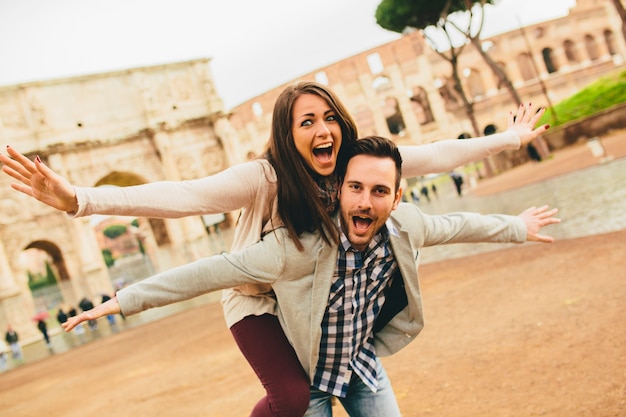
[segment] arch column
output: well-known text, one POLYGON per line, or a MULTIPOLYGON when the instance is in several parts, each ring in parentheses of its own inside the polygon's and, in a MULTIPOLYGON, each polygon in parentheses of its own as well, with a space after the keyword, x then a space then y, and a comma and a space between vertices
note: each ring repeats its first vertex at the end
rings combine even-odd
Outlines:
POLYGON ((10 268, 3 241, 0 240, 0 300, 4 299, 4 298, 13 296, 19 293, 19 289, 16 285, 10 268))
POLYGON ((77 243, 75 246, 77 250, 77 259, 74 259, 75 265, 71 270, 81 275, 78 277, 74 276, 72 280, 72 287, 76 293, 77 286, 79 286, 79 292, 75 294, 73 298, 79 298, 82 296, 93 297, 103 293, 111 294, 113 290, 108 271, 96 239, 94 230, 91 226, 89 217, 82 217, 71 221, 74 238, 77 243))
MULTIPOLYGON (((0 241, 0 328, 3 337, 9 323, 19 333, 22 344, 27 343, 32 339, 36 337, 38 332, 31 319, 31 314, 34 313, 34 307, 28 287, 20 288, 16 280, 13 271, 10 266, 4 245, 4 242, 0 241)), ((22 269, 20 272, 26 273, 22 269)))
POLYGON ((241 141, 237 133, 225 115, 219 114, 214 122, 214 130, 217 137, 220 138, 220 142, 224 149, 224 155, 227 159, 227 165, 232 166, 246 161, 247 156, 242 146, 241 141))

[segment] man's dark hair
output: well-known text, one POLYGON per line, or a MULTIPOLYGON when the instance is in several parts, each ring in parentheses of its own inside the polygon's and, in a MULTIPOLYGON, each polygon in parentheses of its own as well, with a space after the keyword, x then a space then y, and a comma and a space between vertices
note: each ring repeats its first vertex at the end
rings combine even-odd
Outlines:
POLYGON ((349 160, 355 156, 360 155, 366 155, 383 158, 389 157, 394 161, 396 169, 396 179, 395 183, 396 191, 399 189, 401 176, 402 160, 399 150, 396 144, 390 139, 378 136, 367 136, 356 141, 348 150, 346 163, 339 166, 337 168, 341 178, 344 179, 349 160))

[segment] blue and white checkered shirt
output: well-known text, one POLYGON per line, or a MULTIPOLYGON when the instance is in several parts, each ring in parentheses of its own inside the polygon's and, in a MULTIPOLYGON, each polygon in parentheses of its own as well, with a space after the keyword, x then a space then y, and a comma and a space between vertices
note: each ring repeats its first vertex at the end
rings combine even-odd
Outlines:
POLYGON ((318 390, 345 398, 353 372, 375 393, 377 389, 376 358, 373 329, 375 320, 384 302, 386 290, 397 264, 389 246, 389 233, 387 227, 383 227, 370 243, 364 252, 356 251, 350 244, 345 234, 341 232, 338 261, 330 291, 328 303, 322 323, 322 336, 320 344, 320 356, 316 367, 313 385, 318 390))

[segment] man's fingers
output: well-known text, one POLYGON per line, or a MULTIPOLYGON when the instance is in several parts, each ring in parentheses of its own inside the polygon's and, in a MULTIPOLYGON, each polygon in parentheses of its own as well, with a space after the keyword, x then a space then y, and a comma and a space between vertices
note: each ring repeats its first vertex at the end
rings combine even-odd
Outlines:
POLYGON ((543 235, 535 235, 536 241, 543 243, 552 243, 554 242, 554 238, 549 236, 543 235))

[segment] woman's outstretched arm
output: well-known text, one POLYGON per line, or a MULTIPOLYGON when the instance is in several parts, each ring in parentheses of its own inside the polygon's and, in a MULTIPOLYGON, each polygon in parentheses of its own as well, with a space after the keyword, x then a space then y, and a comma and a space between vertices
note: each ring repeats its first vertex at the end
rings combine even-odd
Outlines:
POLYGON ((401 146, 400 149, 403 160, 403 177, 410 178, 435 173, 443 173, 468 163, 480 160, 505 150, 515 150, 537 138, 548 129, 550 125, 544 125, 534 128, 540 117, 544 114, 545 108, 536 111, 531 104, 520 106, 517 113, 511 112, 509 114, 507 131, 483 137, 462 140, 454 139, 444 140, 424 145, 412 146, 401 146))
POLYGON ((121 310, 116 297, 114 297, 90 310, 81 313, 73 317, 69 317, 67 321, 61 324, 63 328, 66 332, 70 332, 79 324, 85 321, 94 320, 107 315, 119 314, 121 310))

